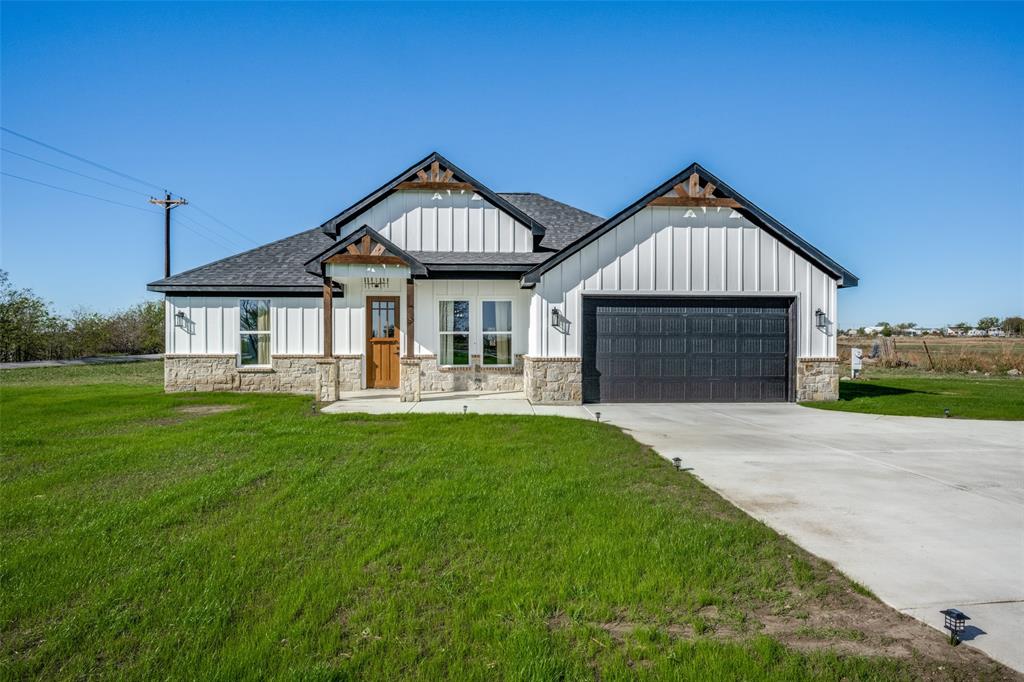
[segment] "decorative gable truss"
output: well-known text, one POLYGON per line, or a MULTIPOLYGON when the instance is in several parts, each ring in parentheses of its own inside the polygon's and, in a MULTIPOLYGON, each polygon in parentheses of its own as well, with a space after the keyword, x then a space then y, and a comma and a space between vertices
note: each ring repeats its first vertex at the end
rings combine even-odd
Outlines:
POLYGON ((434 160, 427 169, 421 169, 417 171, 415 179, 399 183, 394 189, 401 190, 461 190, 476 191, 476 187, 472 183, 455 180, 455 171, 450 168, 443 167, 438 160, 434 160))
POLYGON ((421 263, 368 226, 364 226, 350 235, 306 262, 306 270, 312 274, 325 275, 327 265, 365 265, 408 266, 411 274, 426 274, 426 269, 421 263))
POLYGON ((702 186, 699 172, 693 172, 686 183, 681 182, 674 185, 671 191, 650 201, 648 205, 653 206, 684 207, 712 207, 741 208, 741 204, 736 199, 717 197, 714 194, 717 188, 715 184, 708 179, 702 186))
POLYGON ((527 228, 538 239, 544 235, 546 229, 540 223, 472 177, 439 154, 434 152, 398 175, 373 192, 321 225, 322 231, 331 236, 338 236, 343 226, 379 203, 397 190, 423 190, 437 192, 473 192, 472 199, 483 200, 496 207, 527 228))

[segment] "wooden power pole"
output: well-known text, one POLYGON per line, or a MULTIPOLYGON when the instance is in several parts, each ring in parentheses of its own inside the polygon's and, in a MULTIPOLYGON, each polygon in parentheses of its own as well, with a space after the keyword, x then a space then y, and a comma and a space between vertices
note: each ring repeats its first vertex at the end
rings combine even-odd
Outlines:
POLYGON ((149 203, 164 206, 165 218, 164 235, 165 239, 164 258, 164 278, 169 277, 171 273, 170 262, 170 238, 171 210, 180 205, 184 205, 188 203, 185 198, 172 199, 170 192, 165 192, 165 199, 150 198, 149 203))

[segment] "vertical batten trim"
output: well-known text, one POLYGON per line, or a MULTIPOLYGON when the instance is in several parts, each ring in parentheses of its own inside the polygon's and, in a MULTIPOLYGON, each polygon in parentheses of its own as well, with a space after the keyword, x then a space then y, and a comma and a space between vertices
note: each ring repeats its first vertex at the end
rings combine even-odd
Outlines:
POLYGON ((773 290, 778 293, 779 290, 779 276, 778 253, 778 248, 779 244, 777 240, 773 238, 772 242, 773 248, 773 254, 772 258, 773 268, 773 290))
MULTIPOLYGON (((722 232, 721 245, 722 254, 721 258, 722 264, 721 272, 722 284, 722 292, 728 292, 728 228, 724 221, 723 222, 721 232, 722 232)), ((716 213, 720 211, 719 209, 716 213)))

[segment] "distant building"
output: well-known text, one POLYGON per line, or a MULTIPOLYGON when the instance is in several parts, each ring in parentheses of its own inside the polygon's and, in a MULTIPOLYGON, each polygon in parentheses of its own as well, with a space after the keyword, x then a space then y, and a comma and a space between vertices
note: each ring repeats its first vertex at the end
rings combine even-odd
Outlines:
POLYGON ((983 337, 989 335, 987 331, 982 329, 975 329, 969 329, 966 335, 970 337, 983 337))
POLYGON ((882 332, 883 328, 882 326, 869 326, 864 328, 864 333, 867 335, 871 335, 878 334, 882 332))

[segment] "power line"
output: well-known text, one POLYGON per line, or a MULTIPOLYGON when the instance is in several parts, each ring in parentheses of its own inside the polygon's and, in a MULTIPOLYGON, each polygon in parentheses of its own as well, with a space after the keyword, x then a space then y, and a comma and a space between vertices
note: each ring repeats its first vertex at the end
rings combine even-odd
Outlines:
MULTIPOLYGON (((38 145, 134 182, 154 188, 167 190, 156 184, 117 170, 3 126, 0 126, 0 130, 38 145)), ((214 228, 200 222, 189 216, 180 215, 179 217, 187 219, 200 228, 209 231, 209 235, 184 224, 182 226, 197 235, 218 246, 231 250, 245 247, 234 242, 214 228)), ((3 175, 46 187, 153 214, 158 212, 90 194, 3 172, 3 175)), ((38 159, 6 148, 1 148, 6 152, 45 165, 123 190, 148 196, 147 193, 139 191, 38 159)), ((197 205, 195 208, 228 229, 254 244, 258 243, 246 234, 234 228, 197 205)))
POLYGON ((250 237, 245 233, 238 230, 197 205, 193 203, 189 205, 193 208, 207 216, 216 222, 242 237, 251 243, 258 244, 258 242, 250 237))
POLYGON ((4 171, 0 171, 2 175, 35 184, 54 189, 90 198, 112 204, 157 215, 160 212, 113 200, 82 192, 54 185, 13 174, 4 171))
MULTIPOLYGON (((89 198, 127 208, 144 212, 153 215, 161 215, 159 211, 144 208, 82 192, 77 191, 2 171, 0 171, 0 175, 9 177, 53 189, 89 198)), ((207 235, 187 225, 184 224, 181 226, 197 235, 218 247, 231 250, 238 247, 219 242, 207 235)))
POLYGON ((191 223, 195 226, 208 231, 222 242, 230 245, 230 248, 238 249, 241 248, 245 249, 245 246, 233 241, 223 234, 214 230, 209 226, 194 219, 194 218, 183 213, 179 213, 178 216, 179 220, 185 220, 191 223))
POLYGON ((70 173, 85 178, 111 186, 122 190, 139 194, 148 197, 148 193, 138 190, 130 188, 66 168, 62 166, 45 161, 4 147, 0 147, 3 152, 27 159, 37 163, 70 173))
POLYGON ((91 165, 129 180, 161 190, 166 190, 159 185, 143 180, 139 178, 119 171, 99 163, 90 160, 28 136, 10 129, 6 127, 0 126, 0 130, 15 136, 70 157, 87 164, 91 165))

